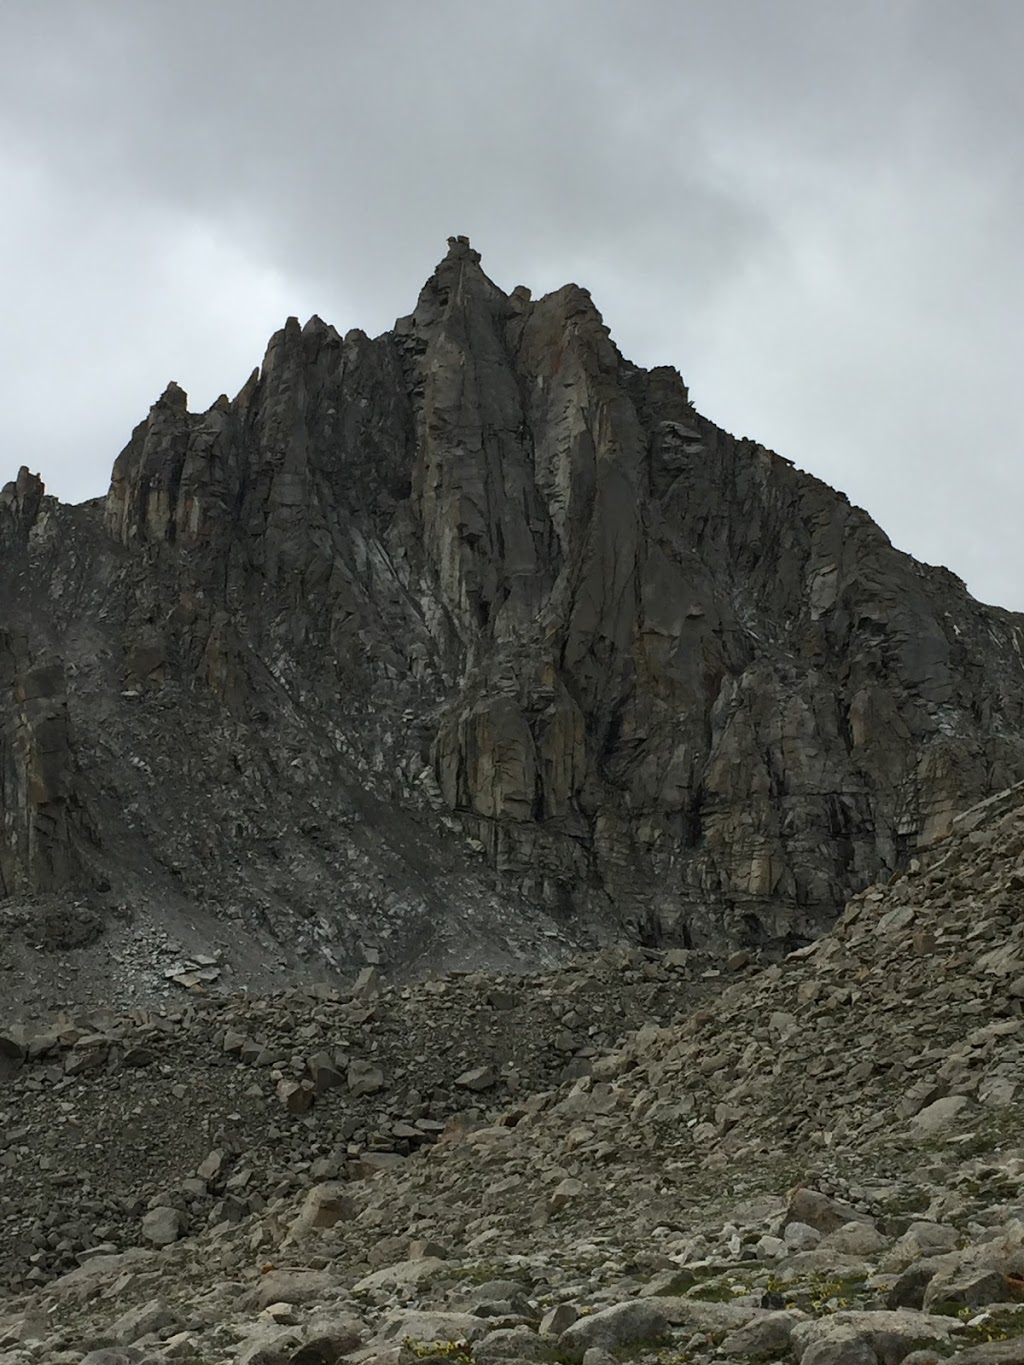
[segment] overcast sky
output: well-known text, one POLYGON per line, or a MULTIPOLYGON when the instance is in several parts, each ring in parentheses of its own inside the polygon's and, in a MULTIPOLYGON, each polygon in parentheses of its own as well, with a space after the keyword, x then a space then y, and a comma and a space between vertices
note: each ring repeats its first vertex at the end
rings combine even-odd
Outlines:
POLYGON ((1018 412, 1023 370, 1024 0, 393 0, 0 0, 1 483, 26 462, 61 497, 75 501, 105 491, 113 458, 169 379, 179 381, 197 410, 239 387, 289 313, 377 333, 409 310, 452 233, 467 233, 502 288, 528 283, 536 295, 572 280, 589 287, 623 353, 642 365, 677 364, 699 409, 737 435, 753 436, 844 491, 877 519, 899 547, 960 573, 976 597, 1024 610, 1024 473, 1018 412))

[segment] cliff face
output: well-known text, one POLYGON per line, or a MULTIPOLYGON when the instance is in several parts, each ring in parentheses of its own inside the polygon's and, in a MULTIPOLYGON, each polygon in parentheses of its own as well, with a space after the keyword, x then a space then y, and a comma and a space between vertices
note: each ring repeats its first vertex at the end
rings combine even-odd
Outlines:
POLYGON ((383 941, 394 960, 456 938, 472 923, 482 950, 515 934, 633 935, 666 943, 790 945, 822 930, 852 892, 890 873, 976 799, 1024 778, 1024 618, 976 604, 950 573, 916 564, 843 497, 755 443, 733 439, 695 411, 675 370, 641 370, 620 356, 586 290, 570 285, 538 301, 496 288, 460 237, 422 291, 414 313, 378 339, 290 319, 239 396, 195 415, 172 383, 116 461, 106 500, 64 509, 24 473, 0 495, 0 671, 4 889, 133 880, 229 915, 252 915, 337 956, 361 938, 383 941))

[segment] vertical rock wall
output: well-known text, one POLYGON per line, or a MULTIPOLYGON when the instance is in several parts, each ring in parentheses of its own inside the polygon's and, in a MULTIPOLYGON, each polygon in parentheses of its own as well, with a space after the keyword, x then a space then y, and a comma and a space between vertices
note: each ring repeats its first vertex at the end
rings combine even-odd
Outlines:
MULTIPOLYGON (((297 726, 287 761, 296 773, 338 754, 380 795, 392 836, 411 848, 427 829, 455 829, 466 848, 481 850, 507 889, 576 921, 678 942, 794 944, 821 930, 850 893, 890 873, 976 799, 1024 777, 1024 679, 1021 618, 974 602, 952 575, 899 554, 863 510, 755 442, 734 439, 696 411, 681 376, 667 366, 645 372, 621 357, 587 291, 572 284, 534 302, 522 286, 508 295, 488 279, 467 240, 455 237, 411 314, 378 339, 290 319, 241 393, 195 415, 172 383, 116 461, 102 516, 93 515, 93 595, 78 613, 109 641, 129 693, 157 693, 239 727, 238 766, 262 757, 283 707, 297 726)), ((40 820, 58 830, 68 775, 58 676, 15 684, 13 663, 4 695, 6 883, 61 876, 58 856, 29 853, 25 772, 39 770, 40 820)), ((22 483, 4 495, 18 526, 6 572, 28 555, 40 493, 22 483)), ((71 615, 47 608, 45 634, 61 645, 71 615)), ((303 906, 317 893, 299 884, 294 895, 303 906)))

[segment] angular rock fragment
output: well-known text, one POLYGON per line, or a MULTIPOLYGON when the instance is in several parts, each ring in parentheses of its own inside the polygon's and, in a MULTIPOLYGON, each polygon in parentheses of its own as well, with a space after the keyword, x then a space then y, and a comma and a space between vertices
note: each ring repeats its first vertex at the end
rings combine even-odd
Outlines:
POLYGON ((337 1182, 327 1182, 313 1187, 306 1196, 299 1214, 289 1226, 289 1237, 293 1240, 299 1240, 318 1229, 330 1228, 342 1221, 347 1221, 356 1216, 355 1204, 343 1186, 337 1182))
POLYGON ((160 1247, 167 1246, 175 1242, 184 1234, 186 1222, 184 1215, 179 1209, 167 1206, 159 1206, 152 1209, 143 1217, 141 1230, 143 1238, 154 1245, 160 1247))

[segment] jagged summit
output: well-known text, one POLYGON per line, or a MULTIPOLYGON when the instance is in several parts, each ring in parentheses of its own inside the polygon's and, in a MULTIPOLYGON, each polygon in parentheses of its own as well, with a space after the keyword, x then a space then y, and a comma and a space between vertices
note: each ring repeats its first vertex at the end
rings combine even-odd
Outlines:
POLYGON ((622 358, 588 292, 572 284, 536 300, 522 286, 507 294, 487 278, 468 239, 455 237, 410 314, 380 337, 290 318, 238 395, 195 415, 172 383, 117 457, 104 502, 63 508, 25 471, 0 494, 0 806, 0 892, 12 907, 43 891, 102 925, 118 905, 199 945, 222 927, 275 961, 300 952, 317 970, 346 972, 366 949, 395 969, 412 960, 518 962, 607 936, 712 947, 741 943, 775 952, 806 941, 830 922, 850 894, 900 867, 965 805, 1024 776, 1022 618, 974 603, 956 578, 899 554, 864 512, 755 442, 735 440, 697 412, 677 371, 643 370, 622 358))

